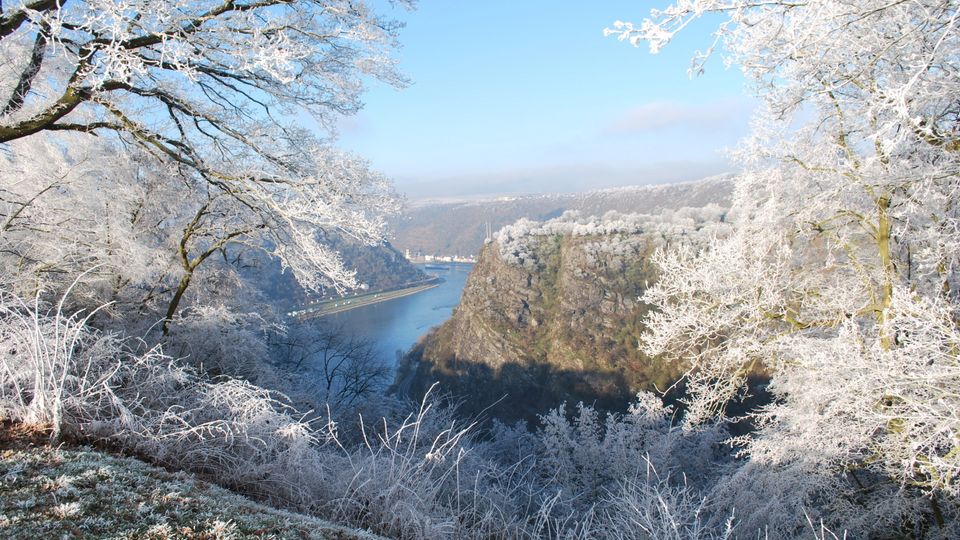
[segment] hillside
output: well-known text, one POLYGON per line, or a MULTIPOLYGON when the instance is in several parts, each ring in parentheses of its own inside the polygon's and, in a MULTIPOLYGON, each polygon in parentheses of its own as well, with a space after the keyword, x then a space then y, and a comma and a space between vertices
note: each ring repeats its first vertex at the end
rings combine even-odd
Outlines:
POLYGON ((337 526, 325 521, 268 507, 184 473, 172 473, 132 458, 117 457, 87 448, 54 447, 44 444, 45 437, 38 433, 16 433, 13 426, 5 423, 0 429, 0 538, 63 538, 232 539, 238 538, 372 540, 379 537, 365 532, 337 526))
MULTIPOLYGON (((394 288, 409 283, 422 280, 427 277, 420 269, 412 264, 396 249, 388 242, 375 246, 364 245, 341 236, 327 235, 328 245, 338 253, 347 267, 356 271, 356 279, 370 290, 378 290, 394 288)), ((266 296, 273 301, 287 308, 305 303, 311 297, 296 281, 291 272, 282 271, 279 262, 274 259, 259 257, 255 265, 245 271, 247 276, 263 289, 266 296)))
POLYGON ((495 241, 486 245, 467 281, 460 304, 450 320, 424 338, 409 355, 399 378, 400 389, 418 397, 435 381, 457 396, 469 396, 466 402, 480 410, 506 396, 491 409, 493 415, 506 419, 530 418, 565 399, 618 409, 641 389, 667 388, 680 374, 681 366, 667 364, 639 352, 637 344, 644 330, 643 319, 649 308, 638 300, 647 284, 657 278, 649 257, 656 247, 672 242, 698 242, 705 234, 724 229, 722 208, 713 206, 656 216, 608 214, 604 219, 579 217, 571 214, 543 223, 522 221, 499 232, 495 241))
POLYGON ((352 242, 341 237, 331 242, 331 246, 337 250, 347 265, 357 270, 357 279, 372 290, 386 289, 396 287, 408 283, 425 279, 426 275, 417 267, 412 264, 393 246, 388 242, 375 246, 367 246, 352 242))
POLYGON ((661 185, 624 187, 573 194, 552 194, 509 197, 480 201, 424 204, 412 207, 391 222, 394 245, 402 251, 408 249, 413 253, 453 255, 469 255, 478 253, 486 237, 487 224, 495 231, 522 218, 540 221, 553 219, 568 211, 578 211, 585 215, 600 216, 608 212, 656 214, 664 210, 685 207, 699 207, 711 203, 728 206, 732 190, 732 179, 728 176, 718 176, 694 182, 661 185))

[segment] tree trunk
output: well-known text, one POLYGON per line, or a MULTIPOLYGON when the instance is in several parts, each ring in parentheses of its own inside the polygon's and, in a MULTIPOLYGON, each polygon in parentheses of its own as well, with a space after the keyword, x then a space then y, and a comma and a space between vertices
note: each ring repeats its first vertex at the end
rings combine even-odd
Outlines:
POLYGON ((168 307, 162 326, 162 332, 165 337, 169 332, 169 324, 175 315, 179 304, 192 278, 193 271, 189 269, 181 279, 174 295, 168 307))
POLYGON ((45 23, 38 32, 35 39, 29 63, 22 72, 18 83, 4 108, 0 111, 0 115, 6 115, 20 109, 23 105, 27 95, 32 87, 32 84, 41 67, 47 43, 47 27, 45 23))

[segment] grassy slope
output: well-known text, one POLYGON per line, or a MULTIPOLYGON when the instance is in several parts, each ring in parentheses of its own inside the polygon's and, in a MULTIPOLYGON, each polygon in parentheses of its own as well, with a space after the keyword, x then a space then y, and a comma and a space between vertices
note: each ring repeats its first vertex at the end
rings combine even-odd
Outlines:
POLYGON ((42 443, 42 434, 6 424, 0 427, 0 512, 0 538, 149 538, 222 539, 245 538, 347 539, 362 540, 380 538, 373 535, 336 526, 320 520, 267 507, 184 473, 172 473, 131 458, 116 457, 88 448, 53 447, 42 443))

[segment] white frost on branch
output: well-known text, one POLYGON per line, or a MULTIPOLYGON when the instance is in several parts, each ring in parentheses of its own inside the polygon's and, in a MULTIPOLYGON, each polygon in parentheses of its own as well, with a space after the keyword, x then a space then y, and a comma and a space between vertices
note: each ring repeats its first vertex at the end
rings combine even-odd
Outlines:
MULTIPOLYGON (((681 0, 638 25, 617 24, 613 34, 658 49, 694 19, 711 13, 727 59, 741 67, 764 104, 754 123, 754 134, 737 152, 745 171, 737 180, 733 208, 737 218, 732 234, 711 240, 706 250, 683 249, 657 256, 661 278, 643 297, 658 308, 650 317, 646 352, 688 361, 689 422, 725 417, 728 400, 744 391, 748 373, 769 374, 774 403, 751 415, 761 429, 740 441, 752 461, 734 481, 741 501, 751 492, 766 492, 765 500, 777 500, 777 490, 789 484, 803 505, 822 500, 823 518, 836 525, 864 531, 871 527, 943 527, 942 499, 956 501, 960 468, 957 353, 960 288, 960 130, 960 5, 954 0, 793 2, 789 0, 681 0), (863 507, 884 508, 883 518, 864 517, 863 507)), ((741 514, 747 526, 783 519, 784 535, 796 530, 797 507, 773 509, 754 500, 741 507, 758 509, 754 515, 741 514)))
POLYGON ((620 254, 637 252, 635 244, 639 241, 654 240, 658 242, 677 240, 686 237, 689 241, 702 243, 712 236, 723 233, 727 226, 725 222, 727 211, 718 205, 710 204, 699 208, 686 207, 675 210, 665 210, 659 214, 623 214, 611 211, 599 217, 595 216, 586 217, 577 211, 568 211, 559 217, 543 222, 537 222, 525 218, 504 227, 494 235, 502 259, 508 263, 522 265, 527 264, 535 259, 536 246, 542 238, 558 236, 588 237, 595 236, 599 239, 592 243, 591 251, 620 254))

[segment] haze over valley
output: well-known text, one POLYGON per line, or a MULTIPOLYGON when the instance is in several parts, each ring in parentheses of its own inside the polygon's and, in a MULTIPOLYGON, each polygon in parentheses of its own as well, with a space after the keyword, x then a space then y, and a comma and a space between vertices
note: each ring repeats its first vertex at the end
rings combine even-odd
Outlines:
POLYGON ((656 214, 685 207, 697 207, 713 204, 728 207, 734 183, 730 174, 691 182, 645 186, 631 186, 578 193, 547 193, 534 195, 502 196, 471 201, 411 203, 403 212, 391 221, 392 243, 402 251, 409 250, 413 253, 464 255, 476 254, 487 238, 494 232, 521 219, 546 220, 558 217, 568 211, 578 212, 584 216, 602 216, 608 212, 656 214))

